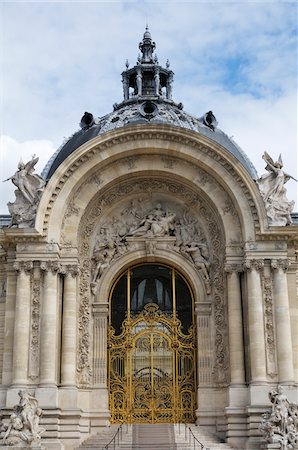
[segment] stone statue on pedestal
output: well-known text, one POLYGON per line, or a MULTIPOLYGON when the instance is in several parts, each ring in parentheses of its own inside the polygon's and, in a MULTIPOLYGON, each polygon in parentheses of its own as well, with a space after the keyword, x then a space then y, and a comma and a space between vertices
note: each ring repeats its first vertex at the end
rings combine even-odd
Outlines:
POLYGON ((294 205, 294 201, 289 201, 286 196, 286 190, 284 186, 289 179, 297 180, 282 170, 283 166, 281 155, 279 157, 278 161, 274 162, 268 153, 264 152, 263 158, 267 164, 265 168, 268 172, 268 173, 262 175, 257 181, 259 189, 264 201, 270 225, 283 226, 288 225, 292 222, 291 215, 294 205))
POLYGON ((37 208, 43 189, 44 191, 45 181, 39 175, 33 173, 36 164, 39 158, 33 155, 31 160, 25 164, 21 161, 19 162, 17 171, 5 181, 11 180, 12 182, 17 188, 15 192, 16 199, 14 203, 8 202, 8 208, 12 218, 12 222, 11 226, 25 227, 29 226, 33 226, 37 208))
POLYGON ((271 410, 263 414, 263 419, 259 427, 260 430, 263 435, 263 439, 269 444, 280 444, 281 450, 285 450, 295 448, 298 444, 298 407, 295 403, 290 403, 284 394, 282 386, 278 386, 276 392, 275 390, 269 391, 269 398, 272 404, 271 410))
POLYGON ((31 447, 40 447, 41 435, 45 430, 45 429, 39 426, 39 420, 42 414, 42 410, 38 407, 38 403, 35 397, 27 391, 21 390, 18 393, 20 398, 19 403, 13 407, 13 411, 10 417, 10 420, 8 424, 2 426, 2 432, 4 432, 2 439, 2 445, 10 446, 31 447))

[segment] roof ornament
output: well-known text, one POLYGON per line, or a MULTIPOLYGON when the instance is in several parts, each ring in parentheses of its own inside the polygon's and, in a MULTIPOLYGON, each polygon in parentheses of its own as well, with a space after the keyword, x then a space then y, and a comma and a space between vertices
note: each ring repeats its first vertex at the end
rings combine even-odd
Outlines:
POLYGON ((142 57, 141 62, 144 63, 152 63, 153 61, 153 53, 156 47, 155 42, 152 42, 151 34, 149 31, 148 25, 146 25, 146 29, 144 34, 143 37, 143 41, 139 43, 139 48, 142 54, 142 57))
POLYGON ((129 67, 129 63, 127 58, 125 64, 127 70, 129 67))
POLYGON ((166 61, 166 67, 168 70, 170 66, 170 62, 168 58, 166 61))

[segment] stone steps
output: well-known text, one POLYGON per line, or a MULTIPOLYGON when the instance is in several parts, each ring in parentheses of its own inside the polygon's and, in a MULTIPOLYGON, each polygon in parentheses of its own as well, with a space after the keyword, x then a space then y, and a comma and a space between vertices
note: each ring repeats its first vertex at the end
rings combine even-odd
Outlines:
MULTIPOLYGON (((135 424, 127 426, 125 424, 122 429, 122 439, 116 439, 115 450, 193 450, 194 448, 201 450, 200 444, 197 441, 195 448, 193 438, 188 429, 185 436, 185 428, 184 424, 177 425, 169 424, 135 424)), ((218 437, 200 427, 194 425, 190 425, 190 429, 198 441, 204 445, 204 450, 236 450, 221 441, 218 437)), ((82 443, 78 450, 103 450, 106 445, 110 442, 115 435, 118 428, 116 424, 109 428, 105 428, 102 432, 92 436, 82 443)), ((114 450, 114 445, 110 444, 109 450, 114 450)))

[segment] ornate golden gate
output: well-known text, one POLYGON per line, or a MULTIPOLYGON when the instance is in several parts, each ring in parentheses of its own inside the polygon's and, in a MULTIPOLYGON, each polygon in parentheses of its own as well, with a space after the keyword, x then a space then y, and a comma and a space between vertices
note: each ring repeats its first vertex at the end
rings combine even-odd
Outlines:
MULTIPOLYGON (((191 294, 184 294, 184 300, 191 311, 185 312, 187 308, 177 308, 176 295, 177 274, 174 270, 160 266, 147 265, 128 272, 124 276, 126 287, 126 302, 123 295, 119 296, 121 288, 113 292, 114 312, 112 307, 112 322, 110 326, 108 339, 109 345, 109 389, 111 416, 112 422, 126 422, 131 423, 150 422, 190 422, 194 421, 196 391, 195 356, 195 331, 193 325, 193 308, 191 294), (162 272, 166 271, 171 272, 171 285, 165 281, 164 273, 154 274, 155 289, 158 297, 153 301, 147 302, 146 293, 146 283, 151 284, 147 290, 152 294, 152 275, 154 268, 162 272), (131 278, 139 269, 143 272, 142 276, 137 276, 136 289, 131 286, 131 278), (124 320, 120 323, 121 310, 127 302, 127 310, 124 320), (182 321, 178 318, 180 309, 181 311, 182 321), (147 272, 144 277, 144 267, 147 272)), ((178 280, 181 286, 182 279, 178 274, 178 280)), ((179 305, 183 305, 183 299, 180 300, 179 305)), ((179 292, 184 292, 180 285, 179 292)))

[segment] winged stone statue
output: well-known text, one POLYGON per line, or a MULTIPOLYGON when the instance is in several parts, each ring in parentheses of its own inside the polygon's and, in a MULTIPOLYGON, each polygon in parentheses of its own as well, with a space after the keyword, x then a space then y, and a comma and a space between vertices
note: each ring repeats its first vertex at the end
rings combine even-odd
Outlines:
POLYGON ((40 176, 34 172, 36 163, 38 162, 39 158, 33 155, 30 161, 24 164, 20 159, 17 170, 13 175, 4 181, 11 181, 17 188, 15 192, 16 199, 14 203, 8 202, 8 208, 12 218, 12 222, 11 226, 32 226, 36 213, 37 205, 40 199, 41 194, 45 186, 45 180, 40 176))
POLYGON ((297 181, 294 177, 283 171, 283 163, 281 154, 276 162, 272 159, 270 155, 265 151, 262 157, 266 163, 266 167, 267 173, 263 174, 257 181, 259 188, 265 204, 270 224, 275 225, 286 225, 291 223, 291 213, 293 209, 294 203, 287 200, 286 194, 285 183, 291 179, 297 181))

